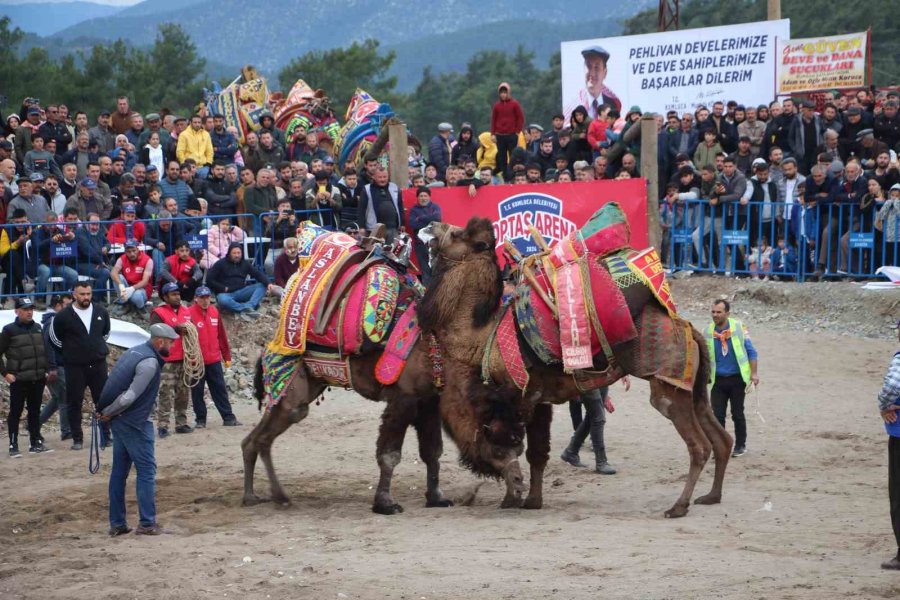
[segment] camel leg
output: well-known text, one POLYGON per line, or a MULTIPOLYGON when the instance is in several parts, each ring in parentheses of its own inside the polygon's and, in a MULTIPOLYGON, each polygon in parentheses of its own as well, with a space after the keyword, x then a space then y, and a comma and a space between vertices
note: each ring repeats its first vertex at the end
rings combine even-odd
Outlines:
POLYGON ((400 463, 402 454, 402 447, 407 429, 412 424, 416 417, 416 409, 414 405, 399 400, 395 400, 388 403, 382 415, 382 421, 377 442, 376 455, 380 471, 380 475, 372 509, 376 514, 391 515, 403 512, 403 507, 394 501, 391 492, 391 487, 394 468, 400 463))
POLYGON ((651 404, 665 416, 670 419, 687 446, 690 458, 690 468, 683 491, 673 507, 665 512, 666 518, 677 518, 687 514, 695 485, 711 452, 711 445, 702 430, 693 411, 693 399, 689 392, 678 390, 656 379, 651 379, 651 404))
POLYGON ((264 500, 256 495, 254 491, 254 477, 255 467, 258 455, 257 440, 259 433, 268 426, 268 422, 271 418, 271 414, 266 412, 260 421, 256 426, 243 440, 241 444, 244 463, 244 492, 242 503, 245 506, 253 506, 264 500))
POLYGON ((715 470, 713 486, 709 493, 696 499, 694 504, 715 504, 721 501, 723 483, 726 469, 731 453, 733 442, 733 438, 715 418, 708 403, 699 404, 695 402, 695 412, 700 425, 712 445, 712 449, 715 460, 715 470))
POLYGON ((506 484, 507 488, 505 496, 501 503, 501 508, 519 508, 523 506, 522 493, 525 491, 524 480, 518 458, 515 451, 510 450, 509 455, 509 460, 501 470, 501 474, 506 484))
POLYGON ((538 404, 535 408, 531 421, 527 426, 527 446, 526 455, 530 468, 530 486, 529 493, 524 502, 523 509, 542 509, 542 487, 545 468, 549 459, 550 447, 550 432, 553 412, 551 404, 538 404))
POLYGON ((288 506, 291 502, 276 475, 271 455, 271 447, 275 439, 285 431, 293 424, 299 422, 307 416, 309 411, 308 402, 290 409, 286 407, 280 411, 273 411, 274 417, 269 428, 261 434, 257 443, 261 460, 263 461, 270 483, 272 500, 283 506, 288 506))
POLYGON ((427 472, 426 507, 449 507, 453 505, 452 501, 444 497, 439 485, 440 458, 443 452, 441 426, 437 397, 427 400, 420 404, 414 424, 417 431, 420 458, 426 466, 427 472))

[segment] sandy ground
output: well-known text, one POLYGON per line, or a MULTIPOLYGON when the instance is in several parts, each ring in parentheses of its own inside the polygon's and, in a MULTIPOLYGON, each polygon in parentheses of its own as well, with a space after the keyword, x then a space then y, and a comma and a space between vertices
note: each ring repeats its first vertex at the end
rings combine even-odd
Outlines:
MULTIPOLYGON (((273 458, 295 505, 283 510, 270 505, 240 508, 242 463, 238 443, 259 416, 251 405, 237 407, 245 427, 228 430, 219 426, 158 442, 158 509, 169 536, 107 538, 106 485, 111 457, 105 452, 101 474, 87 474, 87 452, 72 453, 53 431, 46 436, 55 454, 0 460, 0 598, 192 599, 197 598, 426 598, 894 598, 900 595, 900 574, 881 571, 878 564, 893 552, 886 489, 886 440, 873 400, 895 343, 820 334, 800 334, 751 328, 762 357, 759 403, 765 423, 755 413, 755 399, 748 400, 749 453, 730 463, 722 505, 693 508, 687 518, 667 521, 661 516, 679 494, 688 456, 670 424, 648 406, 646 383, 637 382, 630 393, 613 390, 618 409, 607 425, 608 449, 619 474, 605 477, 569 467, 557 459, 571 432, 566 407, 558 407, 543 511, 499 510, 502 489, 494 482, 483 483, 471 507, 424 509, 424 467, 418 463, 412 435, 395 479, 395 494, 406 514, 384 518, 369 511, 377 474, 373 453, 380 406, 345 392, 335 392, 276 443, 273 458)), ((451 498, 471 493, 478 480, 456 465, 456 449, 446 441, 442 486, 451 498)), ((697 491, 704 494, 712 479, 708 467, 697 491)), ((259 468, 258 489, 266 491, 265 475, 259 468)))

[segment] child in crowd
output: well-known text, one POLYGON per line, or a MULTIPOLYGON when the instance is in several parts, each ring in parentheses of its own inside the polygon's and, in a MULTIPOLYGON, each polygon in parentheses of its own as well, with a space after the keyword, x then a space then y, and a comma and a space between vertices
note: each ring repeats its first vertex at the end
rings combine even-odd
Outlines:
POLYGON ((768 243, 768 239, 764 236, 759 238, 757 246, 752 248, 751 252, 747 260, 748 264, 748 268, 752 275, 752 279, 760 279, 760 272, 767 281, 771 269, 771 260, 773 249, 768 243))
POLYGON ((788 244, 783 236, 778 236, 776 242, 777 246, 771 254, 771 271, 773 275, 780 277, 789 278, 795 275, 798 271, 798 257, 796 249, 792 246, 788 244))

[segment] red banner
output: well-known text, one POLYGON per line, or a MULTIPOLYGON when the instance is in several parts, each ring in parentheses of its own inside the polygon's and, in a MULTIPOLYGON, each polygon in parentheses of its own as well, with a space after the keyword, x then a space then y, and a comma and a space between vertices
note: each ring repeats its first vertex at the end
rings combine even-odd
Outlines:
MULTIPOLYGON (((467 188, 432 188, 432 200, 441 207, 444 222, 463 227, 472 216, 488 217, 493 222, 499 248, 505 239, 510 239, 523 254, 531 254, 539 250, 531 237, 528 225, 533 224, 551 246, 572 231, 578 229, 603 205, 612 201, 618 202, 627 216, 631 232, 631 246, 640 250, 648 246, 647 201, 646 181, 642 179, 585 182, 486 186, 479 189, 474 199, 469 197, 467 188)), ((407 212, 415 205, 415 190, 407 189, 404 193, 404 202, 407 212)))

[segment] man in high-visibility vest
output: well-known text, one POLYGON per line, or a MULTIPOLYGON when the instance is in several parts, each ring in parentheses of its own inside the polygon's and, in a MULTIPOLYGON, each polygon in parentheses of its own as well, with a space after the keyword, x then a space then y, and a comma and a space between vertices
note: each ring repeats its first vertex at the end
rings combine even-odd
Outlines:
POLYGON ((713 412, 720 423, 724 426, 728 403, 731 402, 731 411, 735 432, 735 445, 732 456, 739 457, 746 453, 746 441, 747 433, 744 412, 745 391, 751 383, 755 386, 759 383, 757 368, 758 364, 758 355, 750 339, 746 326, 740 321, 730 317, 730 303, 723 298, 714 302, 711 313, 713 321, 707 328, 706 335, 708 350, 715 365, 711 377, 712 388, 711 397, 713 412))

